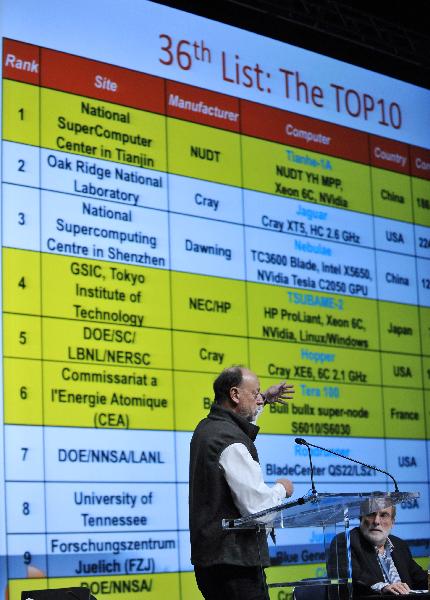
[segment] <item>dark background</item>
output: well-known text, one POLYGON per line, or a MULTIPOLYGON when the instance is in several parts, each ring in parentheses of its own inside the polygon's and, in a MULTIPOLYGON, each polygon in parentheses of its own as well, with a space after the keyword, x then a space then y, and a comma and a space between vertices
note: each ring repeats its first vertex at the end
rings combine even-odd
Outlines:
POLYGON ((360 1, 344 0, 202 0, 192 2, 188 0, 156 0, 161 4, 171 6, 252 31, 302 47, 418 85, 430 88, 430 18, 427 14, 430 10, 430 0, 364 0, 360 1))

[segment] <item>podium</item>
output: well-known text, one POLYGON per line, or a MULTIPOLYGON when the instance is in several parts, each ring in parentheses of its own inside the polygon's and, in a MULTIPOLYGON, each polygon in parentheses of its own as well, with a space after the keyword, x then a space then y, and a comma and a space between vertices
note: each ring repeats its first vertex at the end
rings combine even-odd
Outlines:
MULTIPOLYGON (((419 497, 419 492, 373 492, 371 493, 342 493, 338 494, 322 493, 309 494, 295 501, 289 502, 238 519, 223 519, 222 524, 223 529, 236 531, 249 530, 270 532, 278 529, 316 527, 321 529, 327 577, 325 577, 267 584, 269 588, 298 587, 306 592, 307 587, 311 593, 307 597, 305 593, 298 594, 303 598, 325 598, 329 600, 352 599, 353 595, 350 538, 350 520, 394 505, 407 500, 419 497)), ((256 536, 257 544, 260 536, 256 536)))

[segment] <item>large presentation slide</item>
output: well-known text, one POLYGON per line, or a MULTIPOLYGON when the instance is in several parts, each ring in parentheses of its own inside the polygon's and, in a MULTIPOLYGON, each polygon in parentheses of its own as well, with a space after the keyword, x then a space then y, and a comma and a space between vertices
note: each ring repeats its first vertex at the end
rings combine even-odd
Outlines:
MULTIPOLYGON (((21 590, 84 585, 99 599, 197 600, 188 538, 188 456, 191 433, 212 405, 212 381, 224 367, 242 363, 258 373, 263 388, 285 379, 295 384, 296 394, 288 406, 267 406, 259 421, 258 451, 267 483, 286 476, 295 482, 295 499, 309 492, 310 473, 306 448, 293 443, 296 436, 392 473, 402 491, 420 492, 417 499, 400 505, 394 532, 408 540, 414 556, 425 567, 429 556, 430 370, 430 91, 280 42, 144 0, 75 0, 71 2, 4 0, 1 16, 2 51, 1 142, 2 342, 0 460, 0 597, 19 600, 21 590)), ((271 550, 269 581, 319 576, 323 573, 322 539, 317 529, 282 530, 271 550)), ((394 485, 385 475, 317 450, 313 454, 318 492, 391 491, 394 485)), ((276 590, 271 598, 285 600, 286 590, 276 590)))

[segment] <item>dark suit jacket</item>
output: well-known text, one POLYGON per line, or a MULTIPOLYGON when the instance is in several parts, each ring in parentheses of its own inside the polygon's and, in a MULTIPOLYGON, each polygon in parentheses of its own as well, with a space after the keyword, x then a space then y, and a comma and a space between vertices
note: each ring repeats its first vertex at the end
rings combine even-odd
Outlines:
MULTIPOLYGON (((350 534, 352 569, 352 573, 354 586, 361 592, 372 592, 368 589, 374 584, 385 580, 373 545, 367 541, 361 533, 358 527, 352 530, 350 534)), ((392 557, 402 582, 407 583, 411 589, 427 589, 427 574, 413 559, 407 543, 403 540, 395 536, 391 535, 389 537, 393 545, 392 557)), ((337 536, 338 548, 338 553, 342 554, 342 545, 345 553, 344 535, 337 536)), ((345 576, 344 572, 340 575, 345 576)), ((332 544, 334 550, 335 544, 332 544)))

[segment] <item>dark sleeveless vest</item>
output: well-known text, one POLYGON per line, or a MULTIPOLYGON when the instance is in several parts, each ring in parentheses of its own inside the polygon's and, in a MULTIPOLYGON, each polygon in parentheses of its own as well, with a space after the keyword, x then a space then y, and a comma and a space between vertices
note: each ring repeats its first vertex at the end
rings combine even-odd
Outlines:
POLYGON ((246 446, 254 460, 258 461, 258 453, 253 443, 260 428, 233 412, 214 404, 208 416, 199 423, 192 437, 190 449, 190 491, 189 495, 191 550, 191 561, 194 565, 205 566, 224 564, 247 566, 269 565, 269 556, 265 530, 257 534, 255 531, 227 531, 222 529, 221 522, 223 518, 235 519, 241 516, 234 503, 231 492, 219 463, 219 457, 224 449, 234 443, 241 443, 246 446))

